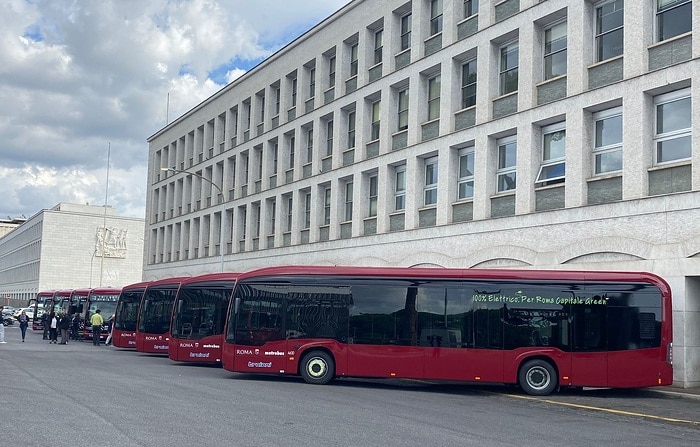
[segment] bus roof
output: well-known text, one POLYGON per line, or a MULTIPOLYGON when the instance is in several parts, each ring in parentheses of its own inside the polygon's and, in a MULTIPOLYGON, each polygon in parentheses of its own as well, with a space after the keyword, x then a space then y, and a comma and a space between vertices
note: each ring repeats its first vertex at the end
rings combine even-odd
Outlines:
POLYGON ((64 290, 59 290, 55 292, 54 296, 59 297, 70 297, 73 291, 73 289, 62 289, 64 290))
POLYGON ((218 273, 204 274, 184 279, 181 283, 183 286, 185 285, 203 282, 220 281, 236 281, 241 274, 242 273, 227 272, 223 273, 218 273))
POLYGON ((145 290, 145 288, 152 282, 148 281, 142 281, 144 282, 140 282, 127 285, 122 288, 122 292, 131 291, 137 291, 142 289, 145 290))
POLYGON ((149 289, 153 287, 166 286, 179 286, 183 281, 192 278, 190 277, 173 277, 169 278, 166 278, 152 281, 148 283, 147 288, 149 289))
POLYGON ((303 276, 307 275, 326 276, 381 277, 426 278, 461 279, 537 280, 543 281, 550 280, 573 281, 613 281, 642 282, 653 283, 663 290, 670 292, 670 288, 664 280, 653 273, 645 272, 600 271, 558 270, 486 269, 430 268, 390 267, 324 266, 281 266, 257 269, 243 273, 238 276, 239 281, 261 277, 303 276))
POLYGON ((88 288, 80 288, 82 289, 77 289, 73 290, 72 295, 75 296, 88 296, 90 293, 92 289, 88 288))
POLYGON ((90 293, 94 295, 105 295, 118 294, 120 293, 122 289, 117 287, 102 287, 98 288, 95 288, 91 289, 90 293))

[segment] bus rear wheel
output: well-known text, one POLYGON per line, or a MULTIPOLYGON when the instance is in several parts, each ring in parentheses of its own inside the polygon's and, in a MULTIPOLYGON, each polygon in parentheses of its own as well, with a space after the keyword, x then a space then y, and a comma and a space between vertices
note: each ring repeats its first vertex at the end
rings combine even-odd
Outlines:
POLYGON ((330 355, 322 351, 312 351, 304 356, 302 359, 300 372, 303 379, 310 384, 326 384, 333 379, 335 372, 335 367, 333 359, 330 355))
POLYGON ((521 387, 527 394, 539 396, 549 395, 556 389, 558 381, 557 373, 553 366, 545 360, 536 359, 529 361, 522 365, 519 371, 519 383, 521 387))

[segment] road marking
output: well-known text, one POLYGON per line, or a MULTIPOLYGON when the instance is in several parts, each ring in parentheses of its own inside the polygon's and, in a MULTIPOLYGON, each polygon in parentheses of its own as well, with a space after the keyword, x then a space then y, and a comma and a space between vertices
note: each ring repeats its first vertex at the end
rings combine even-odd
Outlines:
POLYGON ((642 413, 631 412, 627 411, 598 407, 586 405, 555 401, 548 399, 543 399, 535 397, 509 394, 502 394, 507 397, 543 402, 551 404, 576 408, 610 413, 629 416, 639 417, 643 418, 659 420, 667 422, 682 423, 700 426, 700 421, 696 421, 673 418, 659 416, 642 413))

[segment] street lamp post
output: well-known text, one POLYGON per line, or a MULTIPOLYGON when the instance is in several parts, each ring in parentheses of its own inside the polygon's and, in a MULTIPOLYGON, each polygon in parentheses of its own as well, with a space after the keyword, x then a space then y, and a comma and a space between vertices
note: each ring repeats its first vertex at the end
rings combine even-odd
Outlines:
POLYGON ((226 227, 224 224, 226 212, 225 208, 226 200, 223 190, 215 183, 211 180, 199 174, 192 172, 174 169, 174 168, 163 167, 159 169, 164 172, 182 173, 183 174, 197 177, 211 184, 218 192, 221 198, 221 218, 219 249, 220 253, 220 271, 224 272, 224 230, 226 227))

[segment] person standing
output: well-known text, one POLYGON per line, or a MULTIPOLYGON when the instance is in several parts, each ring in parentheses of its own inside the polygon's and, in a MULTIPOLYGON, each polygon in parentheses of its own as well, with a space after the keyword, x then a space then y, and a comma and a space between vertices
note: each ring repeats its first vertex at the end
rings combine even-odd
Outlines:
POLYGON ((70 327, 71 323, 71 319, 65 311, 62 311, 60 317, 58 324, 61 334, 61 340, 60 344, 67 344, 68 335, 68 331, 70 327))
POLYGON ((28 325, 29 319, 24 310, 23 310, 18 318, 19 324, 19 325, 21 332, 22 342, 24 342, 28 325))
POLYGON ((41 318, 42 322, 43 330, 43 340, 45 340, 49 339, 50 319, 51 314, 48 312, 44 311, 41 318))
POLYGON ((111 343, 113 332, 115 315, 113 314, 108 321, 108 336, 105 342, 106 347, 107 346, 111 345, 111 343))
POLYGON ((5 338, 4 326, 4 322, 2 313, 5 307, 0 305, 0 343, 4 344, 6 343, 5 338))
POLYGON ((97 309, 90 319, 90 321, 92 328, 93 341, 93 345, 99 346, 100 342, 101 329, 104 321, 101 315, 101 310, 97 309))
POLYGON ((80 325, 80 318, 78 313, 75 313, 72 318, 71 321, 71 339, 76 341, 80 339, 79 335, 80 325))
POLYGON ((57 315, 52 311, 49 317, 49 343, 57 344, 58 321, 57 315))

